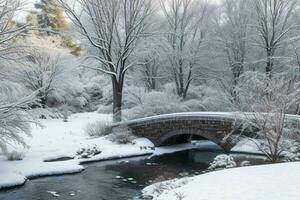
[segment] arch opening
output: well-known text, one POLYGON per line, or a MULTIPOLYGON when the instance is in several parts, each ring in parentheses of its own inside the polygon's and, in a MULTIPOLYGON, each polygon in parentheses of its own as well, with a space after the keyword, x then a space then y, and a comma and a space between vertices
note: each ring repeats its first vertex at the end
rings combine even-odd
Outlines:
POLYGON ((189 133, 185 134, 174 135, 164 139, 162 142, 161 140, 159 146, 169 146, 181 144, 190 143, 194 140, 207 140, 208 142, 208 139, 204 137, 198 135, 192 134, 187 134, 189 133))
POLYGON ((187 130, 174 130, 169 132, 165 134, 157 141, 156 146, 168 146, 181 144, 185 143, 189 143, 194 140, 204 140, 209 141, 215 144, 221 148, 225 151, 230 151, 231 147, 231 146, 225 143, 222 143, 221 139, 219 137, 215 137, 215 134, 212 134, 206 131, 202 131, 198 129, 197 130, 191 129, 187 130))

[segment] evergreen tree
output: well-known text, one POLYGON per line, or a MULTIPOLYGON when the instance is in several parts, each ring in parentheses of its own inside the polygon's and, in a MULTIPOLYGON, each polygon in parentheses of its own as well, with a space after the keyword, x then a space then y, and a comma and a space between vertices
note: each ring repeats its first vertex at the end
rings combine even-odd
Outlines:
MULTIPOLYGON (((47 29, 49 28, 56 31, 61 30, 66 30, 70 27, 69 26, 64 16, 64 11, 60 8, 56 6, 55 5, 55 0, 40 0, 40 2, 35 4, 35 8, 39 10, 38 14, 37 12, 37 16, 38 26, 41 28, 47 29)), ((47 33, 50 34, 49 30, 47 33)))

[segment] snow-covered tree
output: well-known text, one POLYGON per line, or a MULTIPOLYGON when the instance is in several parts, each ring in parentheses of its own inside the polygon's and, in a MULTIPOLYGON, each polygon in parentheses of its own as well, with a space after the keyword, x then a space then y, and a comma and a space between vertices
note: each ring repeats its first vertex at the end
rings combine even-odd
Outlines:
POLYGON ((171 68, 173 76, 173 79, 176 85, 178 95, 183 98, 186 98, 187 93, 191 83, 193 81, 195 68, 199 66, 203 44, 208 32, 208 28, 211 16, 213 12, 211 5, 203 1, 185 0, 161 0, 161 5, 165 18, 164 24, 166 28, 165 29, 166 48, 165 49, 169 59, 169 64, 171 68))
POLYGON ((159 83, 163 80, 170 77, 169 76, 168 74, 164 73, 164 69, 166 66, 164 63, 166 56, 161 37, 155 36, 151 36, 153 37, 144 38, 141 42, 137 48, 134 59, 136 59, 140 61, 140 63, 144 63, 144 65, 140 67, 135 70, 137 73, 133 75, 133 79, 139 78, 144 85, 147 90, 150 91, 159 89, 159 83))
POLYGON ((40 2, 35 3, 35 8, 39 10, 37 14, 37 22, 39 27, 45 29, 51 29, 46 33, 51 34, 51 30, 57 31, 62 29, 65 30, 69 28, 69 25, 64 15, 64 13, 63 9, 59 8, 60 7, 55 6, 56 0, 40 0, 40 2))
POLYGON ((88 42, 94 49, 94 54, 90 55, 87 55, 86 60, 91 60, 99 62, 96 66, 89 66, 110 76, 111 77, 113 92, 113 105, 114 121, 121 121, 122 99, 123 88, 126 75, 129 69, 142 64, 130 59, 130 57, 141 37, 145 36, 145 32, 147 23, 147 19, 151 11, 151 6, 150 1, 146 0, 76 0, 74 8, 71 3, 64 0, 58 0, 58 4, 63 8, 79 32, 88 42))
POLYGON ((216 16, 215 25, 215 36, 218 38, 213 37, 219 47, 220 44, 223 50, 229 67, 232 72, 233 80, 233 85, 232 94, 234 99, 237 99, 236 95, 234 92, 239 78, 245 70, 245 66, 247 49, 247 41, 249 33, 250 21, 251 13, 247 10, 249 6, 249 0, 226 0, 221 4, 220 9, 219 15, 216 16))
POLYGON ((59 61, 60 57, 58 55, 50 53, 41 49, 33 49, 26 52, 25 50, 25 58, 21 60, 19 64, 14 67, 9 69, 9 79, 15 82, 22 84, 31 91, 35 91, 39 90, 38 96, 40 100, 40 104, 44 109, 46 106, 48 97, 50 92, 54 89, 53 84, 55 80, 63 70, 62 66, 59 61))
POLYGON ((65 52, 61 51, 60 54, 58 49, 55 50, 58 52, 50 52, 54 49, 43 49, 40 47, 36 47, 32 48, 26 48, 20 53, 24 56, 9 66, 4 67, 3 74, 3 79, 11 81, 22 85, 30 92, 38 91, 39 104, 31 106, 44 108, 47 106, 59 105, 70 102, 79 95, 76 93, 82 93, 83 89, 79 81, 79 76, 77 71, 73 65, 77 63, 71 61, 75 59, 71 56, 67 56, 65 52))
POLYGON ((8 147, 12 147, 15 145, 21 145, 25 147, 27 146, 23 138, 26 135, 30 136, 30 123, 34 122, 31 116, 27 112, 32 104, 36 103, 36 93, 32 93, 31 95, 24 95, 20 86, 12 82, 0 80, 0 85, 0 144, 0 150, 5 154, 7 153, 8 147))
POLYGON ((282 46, 287 44, 287 41, 289 34, 295 26, 295 23, 292 23, 290 19, 293 14, 295 10, 297 1, 293 0, 254 0, 253 3, 256 14, 255 30, 257 31, 258 41, 255 41, 256 45, 262 49, 265 54, 265 60, 266 64, 265 67, 265 71, 268 75, 273 71, 273 67, 276 62, 276 58, 278 51, 282 46))
POLYGON ((287 113, 290 107, 300 102, 300 89, 299 84, 290 85, 288 80, 285 74, 274 74, 271 78, 268 74, 262 73, 247 73, 243 75, 243 81, 239 84, 237 92, 241 98, 237 108, 242 111, 239 115, 242 119, 243 128, 252 130, 256 132, 256 138, 248 137, 250 140, 254 142, 260 151, 265 154, 270 161, 274 162, 278 162, 285 152, 289 151, 293 142, 291 142, 299 132, 300 125, 297 121, 287 117, 287 113))
POLYGON ((14 59, 10 56, 16 51, 16 49, 15 45, 13 45, 14 40, 19 36, 25 32, 28 26, 25 24, 19 24, 14 21, 18 11, 21 7, 22 6, 21 1, 17 0, 0 0, 0 58, 9 59, 14 59))

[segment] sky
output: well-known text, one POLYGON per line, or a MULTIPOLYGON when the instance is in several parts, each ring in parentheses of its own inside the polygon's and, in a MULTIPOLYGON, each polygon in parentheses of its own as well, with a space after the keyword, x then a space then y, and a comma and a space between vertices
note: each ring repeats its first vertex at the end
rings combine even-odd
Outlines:
MULTIPOLYGON (((22 11, 17 15, 16 20, 21 22, 25 22, 26 18, 26 14, 27 15, 29 11, 34 9, 34 3, 39 2, 39 0, 25 0, 24 2, 24 6, 23 6, 25 10, 26 11, 22 11)), ((221 2, 223 0, 207 0, 208 2, 212 2, 217 3, 221 2)))

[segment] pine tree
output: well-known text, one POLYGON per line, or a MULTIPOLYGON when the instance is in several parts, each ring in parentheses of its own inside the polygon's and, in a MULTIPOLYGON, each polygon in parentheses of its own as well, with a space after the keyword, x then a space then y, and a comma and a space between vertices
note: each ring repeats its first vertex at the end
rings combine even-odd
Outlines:
MULTIPOLYGON (((55 0, 41 0, 40 2, 35 4, 35 8, 39 10, 37 14, 37 18, 39 27, 42 28, 46 29, 51 28, 49 29, 57 31, 60 30, 66 30, 70 27, 69 26, 64 16, 64 11, 60 8, 56 6, 55 5, 55 0)), ((50 34, 49 30, 47 33, 50 34)))
MULTIPOLYGON (((36 12, 31 12, 27 17, 27 22, 37 27, 38 31, 37 34, 41 36, 49 36, 58 35, 62 31, 66 31, 70 28, 69 24, 64 15, 64 10, 61 8, 56 6, 56 0, 39 0, 41 1, 35 4, 36 12)), ((75 56, 79 56, 82 52, 82 48, 70 37, 64 35, 60 35, 61 43, 61 47, 69 49, 71 54, 75 56)))

